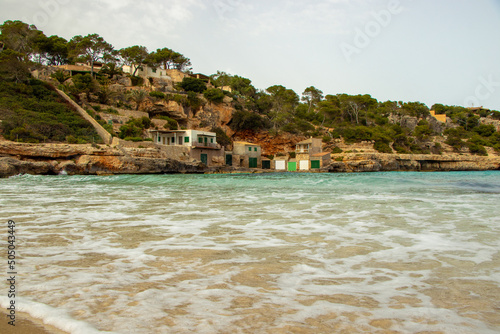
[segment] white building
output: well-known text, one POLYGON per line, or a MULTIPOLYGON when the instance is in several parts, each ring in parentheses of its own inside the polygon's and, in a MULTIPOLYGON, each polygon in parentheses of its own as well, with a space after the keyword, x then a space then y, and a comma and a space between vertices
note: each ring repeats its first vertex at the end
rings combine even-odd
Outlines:
POLYGON ((207 166, 212 165, 213 160, 222 163, 224 160, 224 149, 216 142, 216 133, 196 130, 151 130, 150 133, 155 144, 177 147, 182 147, 188 150, 191 157, 202 162, 207 166))
POLYGON ((131 75, 135 72, 137 76, 145 78, 150 78, 148 77, 157 78, 161 78, 169 80, 173 79, 168 75, 167 71, 159 68, 153 68, 146 65, 138 66, 139 65, 134 65, 130 66, 126 65, 122 67, 123 72, 131 75))

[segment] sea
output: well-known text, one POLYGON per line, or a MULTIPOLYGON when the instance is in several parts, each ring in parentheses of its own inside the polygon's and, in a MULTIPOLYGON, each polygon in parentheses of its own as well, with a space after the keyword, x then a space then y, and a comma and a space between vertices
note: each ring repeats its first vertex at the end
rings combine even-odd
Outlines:
POLYGON ((15 220, 16 274, 16 309, 69 333, 208 333, 500 333, 500 170, 491 172, 330 174, 285 173, 206 175, 39 176, 21 175, 0 180, 0 209, 3 225, 0 234, 0 277, 5 284, 0 292, 0 306, 5 310, 9 304, 7 278, 8 220, 15 220))

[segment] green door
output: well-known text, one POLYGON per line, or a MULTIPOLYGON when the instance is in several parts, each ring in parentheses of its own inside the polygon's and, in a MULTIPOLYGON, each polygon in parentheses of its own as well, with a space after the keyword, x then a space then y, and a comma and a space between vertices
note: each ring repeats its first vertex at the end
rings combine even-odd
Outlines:
POLYGON ((297 162, 289 162, 288 165, 288 171, 293 172, 297 171, 297 162))
POLYGON ((311 169, 320 169, 320 161, 318 160, 312 160, 311 163, 311 169))
POLYGON ((269 160, 263 160, 262 163, 262 168, 265 169, 271 169, 271 161, 269 160))
POLYGON ((257 168, 258 163, 258 159, 256 158, 249 158, 249 168, 257 168))
POLYGON ((233 159, 232 155, 228 154, 226 156, 226 165, 228 166, 232 166, 232 157, 233 159))
POLYGON ((208 155, 206 154, 201 154, 201 162, 206 165, 208 165, 208 155))

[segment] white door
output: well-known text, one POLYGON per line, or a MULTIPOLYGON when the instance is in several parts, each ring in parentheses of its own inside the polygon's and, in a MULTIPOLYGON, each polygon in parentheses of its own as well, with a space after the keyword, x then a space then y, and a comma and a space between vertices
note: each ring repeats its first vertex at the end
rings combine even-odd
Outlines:
POLYGON ((276 161, 275 162, 275 169, 278 170, 286 170, 286 162, 283 160, 278 160, 276 161))
POLYGON ((309 161, 307 160, 301 160, 299 163, 299 169, 302 170, 309 170, 309 161))

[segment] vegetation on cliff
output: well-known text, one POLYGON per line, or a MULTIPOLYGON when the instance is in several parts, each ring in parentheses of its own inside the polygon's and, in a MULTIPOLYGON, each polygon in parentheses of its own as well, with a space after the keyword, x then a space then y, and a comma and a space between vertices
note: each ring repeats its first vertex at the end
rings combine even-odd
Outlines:
POLYGON ((0 110, 1 128, 5 138, 14 141, 38 143, 39 142, 55 142, 86 143, 101 142, 100 138, 91 124, 86 121, 75 111, 46 83, 33 79, 17 83, 0 74, 0 110))
MULTIPOLYGON (((233 110, 231 120, 224 125, 202 122, 200 126, 217 129, 219 138, 225 138, 227 130, 237 133, 249 131, 266 132, 271 134, 288 133, 296 135, 320 137, 336 152, 335 140, 341 138, 348 143, 371 142, 377 151, 385 153, 396 153, 438 154, 443 151, 443 145, 449 145, 458 152, 486 155, 488 146, 500 151, 500 135, 493 123, 486 124, 485 120, 500 121, 500 112, 483 109, 474 109, 436 104, 430 108, 421 102, 379 101, 369 95, 327 94, 313 86, 307 87, 300 96, 296 92, 281 85, 274 85, 262 90, 253 86, 250 79, 220 71, 210 76, 210 80, 188 77, 168 89, 162 86, 159 91, 147 91, 142 86, 124 93, 111 88, 122 74, 121 65, 131 66, 134 70, 129 79, 132 86, 153 85, 154 78, 143 79, 135 76, 139 68, 146 66, 156 68, 189 71, 191 64, 189 58, 168 48, 163 48, 150 52, 143 46, 132 46, 117 50, 97 34, 85 36, 76 36, 69 41, 57 36, 48 37, 35 27, 19 21, 6 21, 0 27, 3 46, 0 50, 0 72, 5 81, 2 92, 9 92, 0 110, 4 135, 10 140, 14 134, 17 140, 28 141, 56 140, 61 141, 88 141, 93 134, 84 135, 83 127, 69 127, 63 131, 50 130, 36 130, 39 124, 48 124, 27 116, 26 111, 31 109, 14 103, 14 94, 23 94, 27 101, 40 98, 39 87, 47 87, 30 79, 29 69, 37 66, 71 64, 85 61, 93 66, 100 61, 106 65, 99 73, 74 76, 70 79, 61 72, 54 73, 53 78, 77 101, 84 99, 91 102, 114 105, 118 107, 139 110, 146 104, 178 103, 191 118, 204 108, 213 111, 212 105, 228 104, 233 110), (438 122, 430 113, 431 108, 438 114, 446 114, 449 120, 446 124, 438 122)), ((154 125, 142 119, 124 123, 117 134, 122 138, 138 140, 143 136, 144 130, 154 125)), ((171 115, 154 115, 167 121, 166 128, 175 129, 182 125, 171 115)), ((45 103, 39 110, 53 108, 45 103)), ((55 113, 60 116, 59 108, 53 107, 55 113)))

